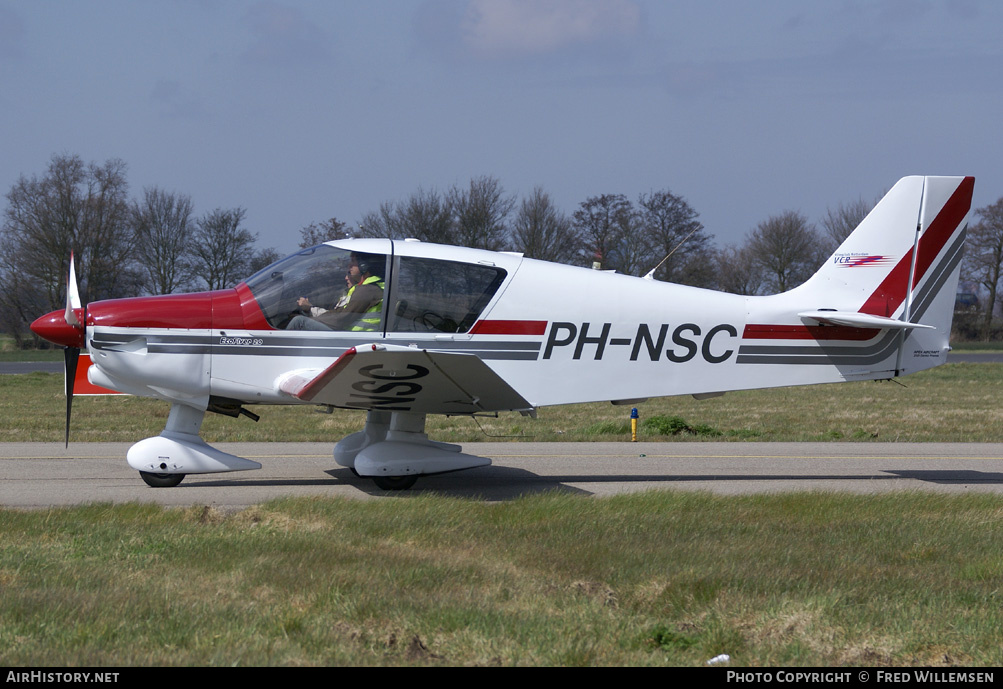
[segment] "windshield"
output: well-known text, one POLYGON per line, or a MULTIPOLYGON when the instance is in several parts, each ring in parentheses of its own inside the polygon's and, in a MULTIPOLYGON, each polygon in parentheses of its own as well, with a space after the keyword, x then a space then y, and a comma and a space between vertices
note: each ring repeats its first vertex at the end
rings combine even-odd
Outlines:
MULTIPOLYGON (((358 278, 360 265, 373 284, 365 286, 372 291, 383 288, 382 278, 385 274, 386 256, 378 254, 356 254, 347 250, 327 245, 319 245, 302 251, 269 266, 247 279, 246 283, 251 290, 267 320, 273 328, 286 329, 296 316, 327 311, 333 312, 347 303, 352 285, 349 281, 353 274, 358 278)), ((327 329, 347 330, 360 328, 347 320, 343 323, 331 323, 327 329)), ((371 305, 369 309, 379 311, 378 305, 371 305)))
POLYGON ((246 282, 271 328, 288 330, 441 333, 464 333, 469 331, 503 283, 507 272, 498 266, 425 257, 397 257, 391 275, 386 254, 354 251, 330 245, 319 245, 299 252, 269 266, 247 279, 246 282))

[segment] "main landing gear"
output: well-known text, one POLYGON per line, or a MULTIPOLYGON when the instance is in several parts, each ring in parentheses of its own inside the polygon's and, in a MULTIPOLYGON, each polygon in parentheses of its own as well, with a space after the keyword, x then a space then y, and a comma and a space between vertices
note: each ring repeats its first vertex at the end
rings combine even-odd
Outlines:
POLYGON ((337 463, 352 470, 358 477, 371 478, 378 487, 385 490, 405 490, 411 488, 419 476, 445 473, 491 464, 491 459, 462 453, 460 445, 431 441, 424 432, 426 414, 379 411, 368 411, 365 429, 346 437, 335 446, 334 457, 337 463))
MULTIPOLYGON (((334 447, 334 458, 338 464, 348 468, 358 477, 372 479, 376 486, 386 491, 398 491, 410 489, 420 476, 445 473, 491 464, 491 459, 461 453, 461 446, 429 440, 425 432, 425 414, 379 411, 369 411, 364 429, 343 439, 334 447)), ((204 442, 198 435, 206 410, 173 402, 165 429, 159 436, 145 439, 131 447, 127 456, 129 465, 140 472, 142 479, 151 487, 166 488, 178 486, 187 474, 218 473, 261 468, 258 463, 217 450, 204 442)))

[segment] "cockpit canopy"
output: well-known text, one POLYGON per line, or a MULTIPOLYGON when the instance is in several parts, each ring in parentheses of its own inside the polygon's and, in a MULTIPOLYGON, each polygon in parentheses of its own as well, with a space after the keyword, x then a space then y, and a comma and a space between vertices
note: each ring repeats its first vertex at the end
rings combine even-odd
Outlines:
POLYGON ((270 325, 277 329, 286 329, 297 315, 309 315, 298 303, 304 296, 312 306, 325 310, 342 309, 351 298, 352 282, 358 282, 360 274, 371 276, 367 283, 377 285, 383 292, 382 303, 369 309, 366 327, 360 327, 361 318, 336 327, 341 330, 378 330, 388 332, 424 332, 465 333, 473 326, 506 277, 506 271, 501 267, 433 258, 357 252, 331 245, 320 245, 305 250, 274 263, 247 279, 247 284, 270 325), (377 310, 380 324, 375 325, 377 310))

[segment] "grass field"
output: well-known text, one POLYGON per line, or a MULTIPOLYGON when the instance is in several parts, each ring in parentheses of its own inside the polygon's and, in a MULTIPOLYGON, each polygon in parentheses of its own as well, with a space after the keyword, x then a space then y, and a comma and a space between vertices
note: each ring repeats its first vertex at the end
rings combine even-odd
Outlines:
POLYGON ((724 652, 735 666, 948 665, 999 666, 1003 659, 1000 587, 1003 577, 1000 539, 1003 513, 995 496, 892 495, 871 497, 810 494, 732 498, 662 491, 600 500, 549 494, 497 504, 427 495, 378 501, 308 499, 277 501, 226 517, 207 506, 174 511, 146 505, 97 506, 42 512, 0 512, 3 536, 0 546, 0 664, 10 666, 205 665, 699 665, 724 652))
MULTIPOLYGON (((9 666, 247 665, 701 665, 721 652, 732 656, 732 666, 997 666, 1003 663, 1001 592, 1003 588, 1003 511, 996 496, 911 493, 867 497, 816 493, 730 497, 662 491, 603 499, 553 494, 492 503, 425 494, 366 501, 323 499, 280 500, 227 516, 206 505, 181 510, 134 504, 31 511, 0 510, 0 664, 9 666)), ((892 383, 860 383, 735 393, 703 402, 675 397, 641 405, 641 439, 667 442, 713 440, 1003 441, 1003 364, 950 364, 892 383)), ((430 434, 438 439, 628 440, 628 408, 594 404, 540 410, 537 421, 510 414, 493 419, 430 419, 430 434)), ((0 441, 62 440, 64 400, 60 375, 0 376, 0 441)), ((267 407, 260 422, 211 416, 204 427, 206 440, 332 441, 362 425, 362 413, 267 407)), ((162 430, 168 405, 151 400, 105 397, 76 399, 71 440, 137 440, 162 430)))
MULTIPOLYGON (((938 441, 1003 442, 1003 364, 949 364, 892 382, 863 382, 728 393, 722 397, 699 401, 688 396, 658 399, 640 405, 640 439, 667 441, 729 440, 744 441, 938 441)), ((597 403, 543 408, 535 421, 512 412, 495 418, 429 417, 429 434, 440 441, 459 442, 491 440, 554 440, 577 441, 630 439, 629 408, 597 403)), ((254 408, 261 416, 260 422, 208 414, 202 432, 207 441, 333 441, 363 426, 364 412, 340 410, 325 415, 308 406, 254 408)), ((64 437, 65 400, 61 374, 0 375, 0 441, 59 441, 64 437)), ((70 431, 72 441, 132 441, 161 432, 166 420, 169 404, 151 399, 127 397, 76 397, 70 431)))

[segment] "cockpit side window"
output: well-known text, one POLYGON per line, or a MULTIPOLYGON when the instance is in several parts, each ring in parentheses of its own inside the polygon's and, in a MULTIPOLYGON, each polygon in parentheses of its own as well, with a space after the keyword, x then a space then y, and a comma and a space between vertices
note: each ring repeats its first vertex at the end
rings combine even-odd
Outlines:
POLYGON ((388 330, 392 332, 429 332, 464 333, 470 329, 504 280, 507 271, 494 266, 412 257, 401 257, 394 275, 394 293, 388 316, 388 330))
POLYGON ((327 245, 320 245, 302 251, 267 267, 246 281, 270 325, 276 329, 344 330, 382 330, 382 293, 385 287, 386 256, 381 254, 359 254, 327 245), (360 306, 363 295, 369 300, 360 306), (360 262, 365 272, 359 270, 360 262))

